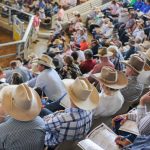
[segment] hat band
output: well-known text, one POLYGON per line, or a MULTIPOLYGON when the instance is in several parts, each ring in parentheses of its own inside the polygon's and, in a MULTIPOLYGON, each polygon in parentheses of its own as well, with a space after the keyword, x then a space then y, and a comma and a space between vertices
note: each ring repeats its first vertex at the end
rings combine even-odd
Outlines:
POLYGON ((115 80, 111 81, 113 80, 108 80, 104 78, 102 78, 100 79, 106 83, 111 84, 115 84, 117 81, 118 77, 118 73, 116 73, 115 80))

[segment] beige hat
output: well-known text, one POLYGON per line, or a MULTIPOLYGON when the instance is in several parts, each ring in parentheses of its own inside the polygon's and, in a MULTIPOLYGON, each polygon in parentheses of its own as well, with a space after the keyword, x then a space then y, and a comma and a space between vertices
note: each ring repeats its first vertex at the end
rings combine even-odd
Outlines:
POLYGON ((103 57, 109 57, 113 55, 113 53, 108 51, 106 47, 103 47, 99 49, 98 54, 94 55, 96 56, 103 57))
POLYGON ((62 44, 63 43, 60 39, 56 39, 53 43, 55 45, 62 44))
POLYGON ((145 52, 140 52, 143 53, 146 58, 146 60, 147 58, 149 62, 150 60, 150 48, 145 52))
POLYGON ((66 87, 71 100, 74 104, 75 105, 81 109, 86 110, 91 110, 97 107, 99 103, 99 94, 96 88, 91 84, 90 83, 86 78, 81 78, 81 77, 79 78, 74 79, 76 80, 70 79, 64 79, 63 82, 65 84, 65 88, 66 87))
POLYGON ((28 59, 32 60, 38 57, 35 53, 32 53, 28 55, 28 59))
POLYGON ((100 12, 101 11, 99 7, 95 7, 94 11, 96 12, 100 12))
POLYGON ((36 63, 32 63, 30 71, 35 74, 40 74, 40 72, 38 70, 38 64, 36 63))
POLYGON ((101 71, 101 73, 99 73, 92 75, 97 80, 104 84, 104 85, 113 89, 121 89, 127 86, 128 82, 128 80, 126 76, 123 72, 120 72, 108 66, 104 66, 101 71))
POLYGON ((142 46, 145 50, 146 52, 150 47, 150 42, 148 41, 143 41, 145 42, 139 45, 142 46))
POLYGON ((138 73, 140 73, 142 71, 145 64, 144 58, 143 60, 139 55, 135 54, 134 55, 130 55, 132 56, 128 59, 130 60, 124 61, 121 62, 128 66, 132 68, 132 69, 138 73))
POLYGON ((32 63, 36 63, 41 64, 43 65, 51 68, 51 67, 54 68, 55 68, 55 67, 52 61, 53 61, 51 57, 45 54, 42 54, 42 56, 40 58, 34 59, 32 63))
POLYGON ((22 121, 28 121, 32 120, 40 113, 42 105, 41 102, 39 95, 33 89, 29 87, 25 84, 22 84, 18 85, 10 85, 3 88, 0 93, 0 100, 4 109, 6 113, 17 120, 22 121))
POLYGON ((39 11, 43 13, 44 13, 44 9, 40 9, 39 11))

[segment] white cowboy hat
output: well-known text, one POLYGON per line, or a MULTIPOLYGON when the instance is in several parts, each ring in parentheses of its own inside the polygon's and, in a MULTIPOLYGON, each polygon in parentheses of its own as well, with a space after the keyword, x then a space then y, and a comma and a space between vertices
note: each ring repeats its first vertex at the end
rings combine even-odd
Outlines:
POLYGON ((38 64, 36 63, 32 63, 30 71, 35 74, 40 74, 40 72, 38 70, 38 64))
POLYGON ((51 57, 45 54, 42 54, 42 56, 36 59, 34 59, 32 63, 42 64, 43 65, 51 68, 51 67, 55 69, 55 65, 54 67, 53 61, 51 57))
POLYGON ((134 70, 135 72, 139 73, 143 70, 145 63, 144 59, 139 56, 140 55, 134 54, 135 55, 130 55, 132 56, 128 59, 130 60, 124 61, 121 62, 123 63, 134 70))
POLYGON ((63 82, 68 92, 69 96, 71 100, 74 104, 75 105, 79 108, 85 110, 91 110, 97 107, 99 103, 100 97, 99 99, 99 94, 96 88, 91 84, 90 83, 86 78, 76 78, 75 80, 71 79, 64 79, 63 82))
POLYGON ((101 71, 101 73, 97 73, 90 76, 94 77, 97 80, 104 84, 104 85, 113 89, 121 89, 127 86, 128 82, 128 80, 126 76, 123 72, 120 72, 108 66, 104 66, 101 71))
POLYGON ((139 52, 141 55, 149 61, 150 61, 150 47, 146 52, 140 51, 139 52))
POLYGON ((54 45, 63 44, 62 40, 58 39, 54 39, 56 40, 53 42, 54 45))
POLYGON ((94 55, 96 56, 103 57, 109 57, 113 55, 113 53, 108 51, 106 47, 103 47, 98 50, 98 54, 94 55))
POLYGON ((22 84, 18 85, 10 85, 3 88, 0 93, 0 99, 2 106, 7 114, 14 118, 15 119, 21 121, 29 121, 34 119, 40 113, 42 105, 41 102, 41 100, 38 94, 33 89, 29 87, 25 84, 22 84))

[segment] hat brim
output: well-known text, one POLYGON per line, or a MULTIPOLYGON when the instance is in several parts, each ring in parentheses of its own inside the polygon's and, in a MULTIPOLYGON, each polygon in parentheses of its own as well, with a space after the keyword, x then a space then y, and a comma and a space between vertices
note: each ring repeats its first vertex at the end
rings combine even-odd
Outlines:
POLYGON ((6 88, 1 91, 2 105, 6 113, 12 117, 13 118, 20 121, 28 121, 32 120, 38 116, 40 112, 42 107, 41 100, 38 94, 31 88, 30 88, 32 95, 33 99, 32 100, 31 106, 29 110, 24 110, 20 109, 13 104, 13 102, 12 91, 16 89, 17 85, 11 85, 6 87, 4 87, 6 88))
POLYGON ((127 86, 128 82, 128 80, 124 73, 123 72, 119 72, 118 70, 118 78, 116 82, 117 83, 111 83, 113 84, 109 83, 108 83, 103 80, 102 81, 101 74, 102 73, 97 73, 92 75, 92 77, 96 79, 98 81, 99 81, 106 86, 113 89, 121 89, 127 86))
POLYGON ((122 61, 120 62, 131 68, 136 72, 139 73, 143 70, 139 71, 132 66, 132 65, 127 62, 129 61, 122 61))
POLYGON ((100 100, 99 94, 96 88, 93 86, 93 90, 90 95, 87 99, 83 101, 84 100, 81 100, 76 96, 74 94, 70 87, 71 87, 71 86, 74 82, 76 80, 70 79, 64 79, 63 82, 68 92, 70 98, 74 105, 75 105, 79 108, 85 110, 91 110, 95 109, 98 105, 100 100))
POLYGON ((54 69, 56 68, 54 64, 53 63, 49 64, 48 64, 43 61, 39 59, 35 60, 31 63, 35 63, 43 65, 54 69))
POLYGON ((107 54, 103 55, 97 54, 93 56, 104 57, 110 57, 114 54, 111 52, 107 52, 107 54))

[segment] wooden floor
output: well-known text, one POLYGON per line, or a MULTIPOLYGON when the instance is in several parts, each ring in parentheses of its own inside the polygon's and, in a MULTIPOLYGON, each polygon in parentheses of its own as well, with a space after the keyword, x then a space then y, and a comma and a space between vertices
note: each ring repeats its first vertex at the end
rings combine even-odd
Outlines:
MULTIPOLYGON (((5 30, 2 28, 0 28, 0 44, 10 42, 13 40, 12 35, 13 34, 9 31, 5 30)), ((14 45, 12 46, 10 46, 0 47, 0 56, 10 54, 16 52, 16 46, 14 45)), ((9 66, 9 62, 13 59, 14 59, 14 57, 11 57, 7 58, 0 58, 0 66, 3 67, 7 67, 9 66)))

